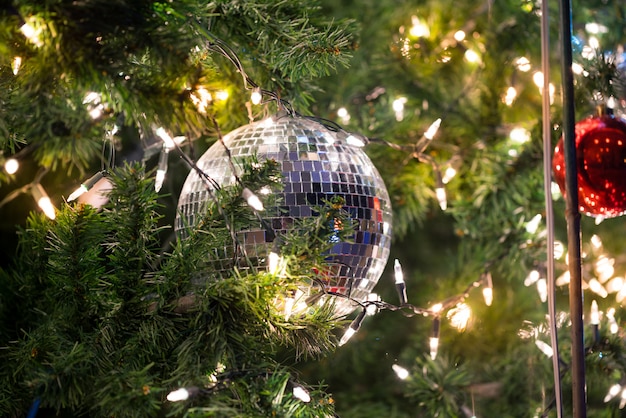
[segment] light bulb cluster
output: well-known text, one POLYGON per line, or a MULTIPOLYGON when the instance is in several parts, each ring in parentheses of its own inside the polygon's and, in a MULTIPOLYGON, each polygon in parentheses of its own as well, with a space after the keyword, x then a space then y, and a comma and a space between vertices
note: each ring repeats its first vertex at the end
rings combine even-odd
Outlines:
MULTIPOLYGON (((215 373, 210 375, 209 382, 206 386, 201 388, 196 386, 183 387, 170 391, 165 398, 170 402, 183 402, 201 396, 208 396, 217 391, 226 388, 233 378, 244 376, 245 372, 224 373, 222 368, 219 375, 215 373)), ((294 398, 304 403, 310 403, 312 399, 310 392, 302 385, 289 378, 286 384, 291 387, 291 393, 294 398)), ((267 377, 273 373, 263 373, 267 377)), ((252 378, 259 377, 253 375, 252 378)))
MULTIPOLYGON (((440 164, 430 155, 425 152, 427 148, 438 132, 442 122, 441 118, 438 118, 427 128, 415 144, 406 146, 393 143, 382 139, 374 138, 369 138, 369 142, 374 142, 381 143, 391 148, 405 152, 412 158, 424 163, 428 163, 432 166, 435 177, 435 197, 441 209, 445 211, 448 205, 445 186, 456 174, 456 169, 450 165, 446 170, 444 177, 441 172, 440 164)), ((405 100, 397 99, 394 103, 394 109, 397 117, 399 111, 403 111, 405 100)))
MULTIPOLYGON (((429 353, 432 359, 436 359, 439 348, 441 319, 445 316, 449 319, 452 326, 460 330, 465 328, 471 316, 471 308, 463 302, 469 295, 471 289, 482 286, 486 305, 490 306, 493 301, 493 281, 490 273, 486 272, 481 275, 480 279, 473 282, 460 294, 448 298, 442 302, 433 304, 430 308, 420 308, 408 303, 404 274, 399 259, 394 259, 394 281, 399 301, 398 305, 390 304, 381 300, 378 295, 374 295, 363 302, 354 301, 360 305, 362 309, 346 330, 339 342, 340 346, 348 342, 359 330, 366 315, 375 311, 370 307, 375 306, 375 310, 388 310, 393 311, 404 310, 409 312, 408 316, 419 315, 433 318, 432 331, 428 340, 429 353)), ((346 297, 348 296, 338 294, 335 296, 346 297)), ((398 373, 400 371, 393 369, 398 373)))

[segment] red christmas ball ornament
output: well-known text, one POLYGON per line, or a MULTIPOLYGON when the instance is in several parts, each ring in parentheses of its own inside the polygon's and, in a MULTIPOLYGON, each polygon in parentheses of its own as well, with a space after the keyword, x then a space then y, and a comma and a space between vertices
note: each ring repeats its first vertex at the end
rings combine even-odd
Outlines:
MULTIPOLYGON (((592 217, 610 218, 620 216, 626 213, 626 120, 607 114, 599 116, 590 117, 576 123, 575 128, 575 141, 579 208, 580 212, 592 217)), ((555 180, 558 184, 563 195, 565 195, 565 166, 562 136, 555 149, 553 160, 553 169, 555 180)))

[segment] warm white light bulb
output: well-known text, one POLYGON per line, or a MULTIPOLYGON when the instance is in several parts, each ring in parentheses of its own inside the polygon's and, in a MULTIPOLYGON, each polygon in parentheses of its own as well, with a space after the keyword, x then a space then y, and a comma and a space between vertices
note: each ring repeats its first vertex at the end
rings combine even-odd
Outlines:
POLYGON ((471 318, 471 309, 468 304, 463 303, 459 303, 458 305, 451 309, 447 312, 446 316, 449 320, 451 326, 460 331, 465 330, 471 318))
POLYGON ((429 37, 430 33, 429 27, 424 23, 416 16, 412 16, 412 25, 409 31, 411 36, 419 38, 420 37, 429 37))
POLYGON ((532 270, 525 279, 524 281, 524 285, 528 287, 529 286, 535 283, 539 280, 540 276, 540 272, 536 270, 532 270))
POLYGON ((164 147, 168 149, 172 149, 175 147, 175 143, 173 138, 171 136, 163 127, 160 127, 156 129, 156 135, 163 141, 164 145, 164 147))
POLYGON ((410 375, 409 371, 405 368, 396 364, 392 364, 392 370, 394 371, 398 378, 402 380, 406 380, 409 376, 410 375))
POLYGON ((216 99, 221 100, 223 101, 228 99, 229 95, 229 93, 228 92, 224 90, 219 90, 221 91, 217 91, 215 94, 216 99))
POLYGON ((437 187, 435 190, 436 195, 440 208, 445 211, 447 208, 447 199, 446 192, 445 188, 441 187, 437 187))
POLYGON ((554 353, 552 347, 546 343, 540 340, 536 340, 535 343, 538 348, 548 357, 552 357, 554 353))
POLYGON ((361 147, 365 146, 365 142, 361 139, 352 134, 347 137, 346 138, 346 142, 351 145, 359 147, 361 147))
POLYGON ((82 195, 88 191, 88 189, 84 186, 86 185, 81 184, 75 191, 70 194, 67 200, 69 202, 71 202, 77 199, 82 195))
POLYGON ((437 356, 438 352, 439 342, 439 338, 437 337, 431 337, 429 340, 430 356, 432 360, 435 360, 437 356))
POLYGON ((181 388, 171 392, 167 395, 167 400, 171 402, 177 402, 187 400, 189 397, 189 391, 185 388, 181 388))
POLYGON ((605 404, 606 403, 608 402, 619 394, 623 387, 619 384, 615 384, 611 386, 604 399, 605 404))
POLYGON ((249 206, 258 211, 263 211, 264 207, 262 202, 250 189, 246 188, 244 188, 242 192, 242 197, 245 199, 249 206))
POLYGON ((471 49, 469 49, 465 52, 464 56, 467 61, 471 63, 476 63, 480 62, 480 56, 478 53, 471 49))
POLYGON ((598 325, 600 322, 600 315, 598 305, 597 303, 594 299, 591 304, 590 317, 590 323, 593 325, 598 325))
POLYGON ((623 389, 621 393, 621 398, 619 406, 619 409, 623 409, 626 405, 626 389, 623 389))
POLYGON ((509 87, 507 90, 503 100, 506 105, 508 106, 512 106, 517 96, 517 90, 513 87, 509 87))
POLYGON ((460 31, 455 32, 454 37, 457 42, 460 42, 464 40, 466 36, 466 33, 462 30, 458 30, 460 31))
POLYGON ((442 311, 443 307, 443 304, 441 303, 435 303, 430 309, 431 312, 435 314, 436 314, 442 311))
POLYGON ((404 278, 402 268, 398 259, 394 259, 394 271, 395 283, 397 284, 404 283, 404 278))
POLYGON ((31 192, 35 200, 40 208, 44 213, 47 217, 53 220, 56 218, 56 210, 47 194, 41 185, 38 183, 31 186, 31 192))
POLYGON ((529 72, 532 67, 530 61, 525 57, 520 57, 515 60, 515 65, 517 69, 523 72, 529 72))
POLYGON ((527 223, 525 228, 528 233, 532 234, 536 233, 539 227, 540 223, 542 219, 542 215, 541 214, 537 214, 527 223))
POLYGON ((164 182, 166 175, 166 171, 161 169, 157 169, 155 176, 155 191, 158 192, 160 191, 164 183, 164 182))
POLYGON ((482 291, 485 302, 485 303, 487 306, 491 306, 493 301, 493 289, 489 287, 484 287, 482 291))
POLYGON ((295 387, 294 385, 292 392, 294 396, 295 397, 303 402, 308 403, 312 400, 307 390, 302 387, 298 385, 296 385, 295 387))
MULTIPOLYGON (((32 25, 26 21, 20 28, 20 30, 25 37, 34 44, 38 47, 42 47, 43 43, 40 38, 41 29, 37 29, 32 25)), ((31 21, 36 20, 32 16, 30 19, 31 21)))
POLYGON ((257 105, 261 103, 262 99, 262 95, 259 89, 256 89, 252 91, 251 96, 251 100, 252 104, 257 105))
POLYGON ((554 242, 554 251, 553 253, 554 259, 559 259, 563 256, 565 252, 565 248, 564 244, 560 241, 559 242, 558 240, 554 242))
POLYGON ((444 184, 448 184, 450 180, 456 176, 457 172, 453 167, 448 167, 445 172, 443 177, 442 178, 442 183, 444 184))
POLYGON ((5 171, 9 174, 14 174, 18 171, 19 167, 19 163, 17 159, 13 158, 10 158, 5 161, 5 167, 4 165, 5 171))
POLYGON ((523 144, 528 142, 532 139, 531 138, 530 132, 526 129, 522 127, 517 127, 513 129, 512 129, 509 134, 509 138, 515 143, 519 144, 523 144))
POLYGON ((432 140, 438 131, 440 127, 442 121, 440 117, 432 123, 423 135, 423 136, 429 140, 432 140))
POLYGON ((407 101, 407 98, 405 97, 401 97, 397 99, 395 99, 392 103, 392 107, 394 111, 395 112, 400 112, 404 110, 404 105, 407 101))
POLYGON ((14 75, 17 75, 21 66, 22 60, 22 58, 18 56, 15 56, 12 63, 12 70, 14 75))
POLYGON ((339 342, 338 345, 341 346, 347 343, 353 336, 356 332, 356 330, 350 327, 348 327, 339 342))
POLYGON ((278 271, 280 259, 280 255, 272 251, 271 251, 268 256, 268 269, 271 274, 276 274, 278 271))
MULTIPOLYGON (((366 313, 368 316, 372 316, 376 314, 378 311, 378 307, 375 303, 371 303, 366 306, 366 313)), ((375 293, 369 293, 367 299, 368 302, 379 302, 381 299, 379 295, 375 293)))
POLYGON ((609 295, 607 291, 604 287, 597 279, 593 278, 588 281, 589 288, 590 290, 603 298, 605 298, 609 295))

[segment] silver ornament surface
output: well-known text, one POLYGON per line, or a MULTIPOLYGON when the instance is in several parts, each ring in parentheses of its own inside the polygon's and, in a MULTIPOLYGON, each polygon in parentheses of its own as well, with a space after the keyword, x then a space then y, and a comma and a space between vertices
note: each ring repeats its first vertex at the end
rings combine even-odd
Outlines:
MULTIPOLYGON (((272 159, 279 163, 283 177, 283 190, 278 192, 279 216, 267 217, 263 214, 278 236, 292 226, 295 219, 314 216, 311 207, 322 205, 324 200, 339 194, 345 201, 344 208, 357 223, 352 242, 337 242, 328 258, 335 274, 326 284, 326 290, 347 295, 360 302, 365 301, 380 278, 388 259, 391 242, 392 217, 389 196, 380 174, 353 136, 340 129, 333 129, 309 118, 286 115, 276 115, 268 119, 243 126, 225 135, 223 139, 234 160, 255 154, 260 161, 272 159)), ((193 170, 185 181, 179 199, 175 228, 178 233, 187 225, 194 225, 209 196, 205 182, 193 170)), ((221 186, 229 185, 235 181, 225 147, 216 141, 196 163, 199 168, 221 186)), ((236 233, 246 250, 263 261, 271 249, 273 237, 259 225, 236 233)), ((346 298, 335 297, 335 311, 338 316, 352 312, 358 305, 346 298)), ((263 262, 258 268, 266 268, 263 262)))

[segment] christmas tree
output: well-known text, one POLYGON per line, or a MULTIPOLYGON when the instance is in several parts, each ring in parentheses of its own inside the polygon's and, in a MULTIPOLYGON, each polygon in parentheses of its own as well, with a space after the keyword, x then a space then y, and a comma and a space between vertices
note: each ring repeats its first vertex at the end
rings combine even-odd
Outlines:
MULTIPOLYGON (((557 416, 572 416, 573 363, 566 250, 569 246, 562 187, 553 187, 553 211, 546 202, 545 136, 552 151, 563 133, 564 96, 558 5, 511 0, 500 2, 425 1, 414 5, 393 1, 132 2, 8 1, 1 11, 2 159, 3 256, 0 293, 1 415, 6 416, 295 416, 388 417, 557 416), (292 203, 279 201, 295 180, 281 181, 285 171, 272 159, 226 154, 229 180, 217 185, 196 162, 207 148, 225 146, 233 129, 283 114, 315 124, 329 143, 309 149, 319 137, 306 133, 307 153, 352 140, 360 143, 386 183, 393 215, 391 256, 373 295, 353 296, 371 284, 328 285, 350 265, 328 266, 340 243, 385 252, 384 242, 360 246, 366 232, 351 193, 332 189, 301 218, 281 223, 292 203), (204 204, 191 221, 179 218, 179 197, 188 172, 205 179, 204 204), (261 248, 239 237, 259 232, 273 245, 261 248), (547 302, 554 276, 556 312, 550 314, 547 302), (336 315, 339 301, 352 303, 349 315, 336 315), (547 100, 549 133, 543 132, 547 100), (545 222, 554 211, 554 232, 545 222), (545 250, 555 237, 554 251, 545 250)), ((586 416, 615 417, 623 413, 626 362, 621 324, 624 281, 622 202, 614 189, 610 211, 598 212, 583 199, 582 252, 586 416)), ((626 8, 618 1, 579 0, 573 4, 573 70, 576 76, 574 103, 578 122, 609 105, 618 119, 626 99, 621 79, 626 8)), ((589 173, 619 189, 623 160, 589 173)), ((604 153, 623 156, 619 135, 604 153)))

